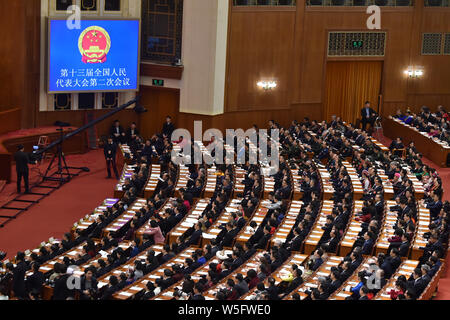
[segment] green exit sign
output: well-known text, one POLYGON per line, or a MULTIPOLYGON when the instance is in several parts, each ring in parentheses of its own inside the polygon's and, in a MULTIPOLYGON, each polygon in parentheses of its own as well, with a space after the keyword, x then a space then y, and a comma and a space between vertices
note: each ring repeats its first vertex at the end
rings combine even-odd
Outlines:
POLYGON ((160 79, 152 79, 152 82, 153 86, 164 86, 164 80, 160 79))
POLYGON ((353 49, 359 49, 363 47, 363 41, 359 40, 354 40, 353 42, 352 40, 352 45, 353 49))

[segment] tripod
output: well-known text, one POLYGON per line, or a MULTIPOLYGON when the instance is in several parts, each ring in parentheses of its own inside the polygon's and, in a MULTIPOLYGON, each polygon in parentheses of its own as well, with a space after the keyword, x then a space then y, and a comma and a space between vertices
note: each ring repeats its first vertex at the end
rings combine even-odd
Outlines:
POLYGON ((56 130, 60 132, 61 141, 56 147, 56 151, 51 160, 47 168, 42 181, 55 181, 60 182, 61 185, 65 183, 70 181, 72 177, 79 175, 77 174, 71 174, 67 165, 66 161, 65 156, 62 149, 62 144, 64 135, 63 133, 63 129, 62 127, 56 130), (51 174, 50 173, 54 163, 57 159, 57 171, 51 174))

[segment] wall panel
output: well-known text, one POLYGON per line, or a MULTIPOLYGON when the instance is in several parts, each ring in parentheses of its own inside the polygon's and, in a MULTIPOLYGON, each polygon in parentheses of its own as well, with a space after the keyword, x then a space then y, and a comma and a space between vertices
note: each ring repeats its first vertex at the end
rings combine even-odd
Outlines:
MULTIPOLYGON (((324 94, 326 79, 326 62, 330 60, 373 60, 373 58, 327 58, 327 36, 329 31, 369 31, 366 26, 366 21, 369 16, 364 8, 338 7, 333 8, 305 7, 303 1, 298 1, 296 11, 281 12, 275 9, 261 8, 231 9, 228 57, 226 104, 224 119, 234 118, 227 114, 232 111, 252 111, 271 114, 272 110, 278 110, 277 116, 282 118, 284 114, 295 115, 294 111, 309 105, 314 105, 313 114, 323 117, 324 94), (278 88, 273 92, 265 95, 257 90, 256 85, 257 80, 263 77, 263 73, 275 75, 280 79, 278 88), (273 59, 271 66, 266 69, 265 63, 275 57, 283 57, 281 61, 273 59)), ((387 33, 384 57, 375 58, 384 61, 381 90, 384 102, 383 115, 391 114, 400 105, 428 105, 432 107, 439 101, 445 106, 449 107, 447 102, 450 91, 450 56, 422 56, 420 53, 422 32, 450 32, 450 8, 423 8, 423 0, 417 0, 414 7, 394 8, 381 8, 381 30, 387 33), (425 73, 422 79, 413 80, 406 77, 404 71, 410 65, 424 67, 425 73)), ((255 113, 249 124, 255 119, 271 117, 255 113)))
MULTIPOLYGON (((87 111, 83 110, 61 111, 55 111, 37 112, 37 127, 44 126, 53 126, 56 121, 68 122, 71 126, 80 127, 85 124, 85 116, 87 112, 94 112, 94 118, 100 117, 111 110, 97 110, 87 111)), ((99 138, 104 135, 109 135, 109 131, 113 121, 118 119, 125 130, 134 120, 139 126, 139 116, 131 109, 126 109, 113 116, 112 118, 105 120, 96 125, 97 137, 99 138)))
POLYGON ((226 111, 258 110, 289 107, 289 88, 291 68, 293 56, 293 45, 295 26, 295 11, 240 11, 232 13, 228 49, 227 102, 226 111), (278 83, 278 87, 269 93, 259 89, 256 84, 261 79, 275 79, 278 83))

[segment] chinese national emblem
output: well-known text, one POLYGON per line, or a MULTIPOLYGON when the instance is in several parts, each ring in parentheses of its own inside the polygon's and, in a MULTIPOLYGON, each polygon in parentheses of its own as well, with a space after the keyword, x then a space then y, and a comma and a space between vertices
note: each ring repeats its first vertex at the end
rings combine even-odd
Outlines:
POLYGON ((82 56, 82 61, 85 63, 104 63, 106 59, 111 46, 111 42, 110 37, 106 30, 98 26, 92 26, 85 29, 81 34, 79 38, 78 44, 79 50, 82 56))

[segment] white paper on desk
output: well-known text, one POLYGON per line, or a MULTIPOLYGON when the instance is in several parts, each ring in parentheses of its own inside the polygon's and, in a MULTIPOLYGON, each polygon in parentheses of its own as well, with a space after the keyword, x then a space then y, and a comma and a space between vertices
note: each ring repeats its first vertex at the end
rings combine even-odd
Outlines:
POLYGON ((203 233, 202 236, 204 239, 213 239, 217 236, 215 235, 214 235, 207 233, 203 233))
POLYGON ((132 293, 126 292, 120 292, 119 294, 126 296, 129 296, 127 297, 134 295, 132 293))
POLYGON ((195 224, 194 223, 184 222, 180 224, 182 225, 182 226, 190 228, 191 227, 195 224))
POLYGON ((408 266, 404 266, 403 268, 402 266, 402 269, 411 270, 412 271, 416 269, 413 267, 408 266))
POLYGON ((186 217, 185 222, 194 224, 198 222, 198 219, 188 218, 187 219, 186 217))
POLYGON ((137 286, 134 286, 129 289, 136 291, 139 291, 144 290, 142 288, 137 286))
POLYGON ((100 250, 99 253, 102 257, 107 257, 108 255, 108 253, 102 250, 100 250))

